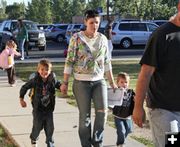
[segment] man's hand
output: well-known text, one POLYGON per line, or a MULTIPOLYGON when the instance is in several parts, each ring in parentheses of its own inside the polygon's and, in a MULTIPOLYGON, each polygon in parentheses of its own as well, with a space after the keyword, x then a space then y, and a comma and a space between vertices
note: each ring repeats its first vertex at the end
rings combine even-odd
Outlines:
POLYGON ((141 107, 135 106, 134 108, 132 117, 135 124, 140 127, 142 128, 143 126, 143 124, 145 120, 145 111, 143 107, 141 107))

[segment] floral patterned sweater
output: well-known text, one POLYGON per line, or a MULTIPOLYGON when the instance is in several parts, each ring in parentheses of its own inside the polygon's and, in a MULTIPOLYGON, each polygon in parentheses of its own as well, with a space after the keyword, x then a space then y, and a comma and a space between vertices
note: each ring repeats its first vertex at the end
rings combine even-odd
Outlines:
POLYGON ((79 31, 81 32, 76 33, 71 37, 69 45, 68 50, 67 56, 65 64, 64 73, 71 74, 73 70, 74 77, 76 80, 87 81, 93 81, 100 80, 104 78, 104 73, 112 69, 111 63, 110 59, 108 55, 108 41, 106 37, 103 34, 99 33, 98 34, 94 40, 93 43, 88 42, 88 41, 85 36, 83 31, 79 31))

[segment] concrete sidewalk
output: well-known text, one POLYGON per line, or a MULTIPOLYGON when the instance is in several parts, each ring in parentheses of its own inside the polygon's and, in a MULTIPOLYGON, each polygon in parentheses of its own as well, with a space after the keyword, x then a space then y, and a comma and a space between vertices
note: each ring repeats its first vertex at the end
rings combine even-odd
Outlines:
MULTIPOLYGON (((20 147, 31 147, 29 136, 31 131, 32 125, 32 108, 27 95, 25 99, 28 105, 27 108, 21 108, 19 101, 19 90, 23 82, 17 78, 17 83, 15 87, 10 87, 7 82, 6 72, 0 70, 0 122, 14 140, 18 145, 20 147)), ((78 134, 78 112, 77 108, 66 103, 66 99, 60 98, 56 98, 56 107, 54 113, 55 133, 54 131, 55 147, 81 147, 78 134)), ((106 124, 104 139, 104 147, 115 147, 116 137, 116 133, 115 129, 107 125, 106 124)), ((128 138, 126 143, 126 147, 145 147, 142 144, 130 138, 128 138)), ((45 135, 43 130, 40 135, 38 143, 38 147, 46 147, 45 140, 45 135)))

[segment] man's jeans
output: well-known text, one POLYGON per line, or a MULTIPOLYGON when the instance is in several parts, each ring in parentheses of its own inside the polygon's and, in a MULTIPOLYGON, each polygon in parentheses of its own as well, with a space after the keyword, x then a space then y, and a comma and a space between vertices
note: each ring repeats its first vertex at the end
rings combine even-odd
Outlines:
POLYGON ((105 80, 93 81, 82 81, 74 80, 73 87, 73 92, 75 96, 77 103, 79 111, 79 134, 82 147, 91 147, 91 143, 94 147, 102 147, 103 136, 104 126, 106 121, 107 101, 107 87, 106 82, 105 80), (91 137, 91 100, 92 100, 94 105, 95 111, 95 118, 93 132, 93 137, 91 137))
MULTIPOLYGON (((165 133, 167 132, 171 132, 170 122, 174 120, 177 120, 180 125, 180 112, 173 111, 169 111, 164 109, 157 109, 159 108, 151 109, 149 107, 148 112, 152 133, 152 135, 155 147, 165 147, 165 133)), ((178 124, 178 128, 180 131, 180 127, 178 124)))
POLYGON ((37 111, 33 111, 33 126, 32 131, 30 136, 31 140, 31 141, 36 142, 38 140, 38 136, 39 136, 41 130, 44 129, 46 137, 46 141, 47 147, 54 147, 54 141, 52 136, 53 136, 54 129, 53 114, 52 112, 42 113, 44 112, 37 111))

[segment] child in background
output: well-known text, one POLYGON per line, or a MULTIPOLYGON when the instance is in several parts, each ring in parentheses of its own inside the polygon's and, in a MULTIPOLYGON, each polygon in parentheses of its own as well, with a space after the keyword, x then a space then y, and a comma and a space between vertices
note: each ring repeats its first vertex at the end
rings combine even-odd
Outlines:
POLYGON ((15 68, 14 64, 15 66, 14 58, 15 54, 17 56, 21 56, 21 54, 20 53, 16 51, 17 47, 16 43, 12 40, 10 40, 6 42, 6 44, 5 48, 0 55, 0 67, 6 70, 7 71, 8 81, 8 82, 12 87, 15 86, 15 68))
POLYGON ((60 89, 60 82, 56 80, 55 72, 54 74, 52 71, 52 64, 47 60, 41 60, 38 64, 37 71, 34 75, 34 77, 31 77, 29 81, 22 86, 20 90, 20 103, 22 107, 26 107, 27 106, 25 100, 24 102, 24 97, 29 88, 30 90, 31 88, 31 94, 30 92, 32 106, 33 108, 33 124, 32 131, 30 135, 31 143, 33 147, 37 147, 37 141, 41 130, 44 129, 46 136, 46 141, 47 147, 54 147, 53 134, 54 130, 53 113, 55 106, 55 88, 60 89))
POLYGON ((113 111, 114 118, 115 124, 117 131, 117 143, 116 141, 117 147, 124 147, 125 141, 126 138, 128 134, 132 132, 132 122, 131 115, 125 113, 125 115, 125 117, 123 116, 124 114, 120 114, 122 113, 122 107, 124 103, 126 106, 127 102, 126 99, 128 99, 130 95, 134 96, 134 94, 133 90, 129 89, 128 88, 130 80, 130 76, 126 73, 122 72, 120 72, 117 77, 117 84, 118 88, 124 88, 125 92, 124 94, 122 106, 114 106, 113 111))

